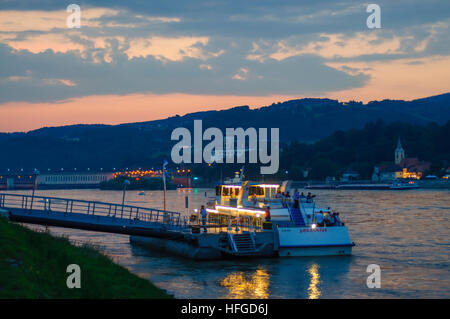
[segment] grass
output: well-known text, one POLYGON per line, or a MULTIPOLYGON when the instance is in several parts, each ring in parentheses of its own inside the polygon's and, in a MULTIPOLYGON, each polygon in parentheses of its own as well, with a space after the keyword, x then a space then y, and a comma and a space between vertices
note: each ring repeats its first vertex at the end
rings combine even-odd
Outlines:
POLYGON ((162 290, 158 288, 149 281, 139 277, 113 262, 109 258, 93 248, 88 246, 77 247, 72 245, 66 238, 54 237, 48 233, 36 232, 17 224, 11 223, 7 219, 0 217, 0 298, 60 298, 64 299, 75 298, 173 298, 162 290), (67 289, 66 281, 69 275, 66 271, 68 264, 78 264, 81 269, 81 288, 67 289))

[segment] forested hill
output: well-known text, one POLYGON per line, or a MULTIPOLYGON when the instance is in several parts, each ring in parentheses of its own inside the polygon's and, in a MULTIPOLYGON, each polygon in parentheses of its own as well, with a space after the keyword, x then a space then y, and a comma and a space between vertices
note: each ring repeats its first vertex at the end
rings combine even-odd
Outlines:
POLYGON ((406 157, 416 157, 420 160, 431 162, 431 167, 428 173, 440 176, 445 175, 445 169, 450 166, 450 121, 441 126, 432 123, 425 125, 415 125, 403 123, 396 123, 384 124, 381 120, 374 123, 366 124, 363 129, 343 131, 339 131, 313 144, 293 142, 283 148, 280 165, 284 170, 288 170, 290 179, 303 180, 303 169, 310 169, 310 174, 307 179, 321 180, 328 176, 339 178, 345 170, 352 170, 358 173, 362 179, 370 179, 375 165, 383 165, 392 166, 394 162, 394 151, 397 145, 398 138, 400 138, 406 157))
POLYGON ((450 120, 450 93, 413 101, 393 100, 375 101, 364 104, 360 102, 340 102, 336 100, 324 99, 311 99, 311 98, 292 100, 281 103, 277 103, 257 109, 250 109, 247 105, 221 111, 212 111, 193 113, 182 116, 173 117, 163 120, 129 124, 128 126, 144 129, 151 129, 156 125, 169 128, 180 127, 191 127, 193 119, 202 119, 204 126, 224 128, 229 127, 279 127, 282 141, 298 140, 303 141, 315 141, 330 135, 335 131, 356 128, 363 128, 366 123, 382 120, 386 123, 395 122, 401 122, 413 124, 425 124, 431 122, 443 124, 450 120))
POLYGON ((203 119, 203 129, 210 127, 217 127, 223 129, 227 127, 276 127, 280 128, 280 138, 283 143, 294 141, 310 142, 320 140, 336 132, 362 128, 368 123, 381 120, 385 123, 398 122, 423 125, 432 122, 444 125, 450 118, 450 93, 411 101, 393 100, 376 101, 365 104, 358 102, 340 102, 328 99, 301 99, 288 101, 252 110, 247 105, 220 111, 211 111, 192 113, 182 116, 176 116, 161 120, 117 125, 76 125, 41 129, 24 133, 0 134, 0 169, 11 168, 56 167, 119 167, 148 166, 158 164, 168 155, 173 144, 170 140, 171 131, 177 127, 192 128, 194 119, 203 119))

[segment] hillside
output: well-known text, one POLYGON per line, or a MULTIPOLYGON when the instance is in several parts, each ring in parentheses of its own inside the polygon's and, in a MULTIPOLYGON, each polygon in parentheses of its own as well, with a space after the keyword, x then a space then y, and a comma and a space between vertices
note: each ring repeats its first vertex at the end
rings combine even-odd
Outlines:
POLYGON ((450 119, 450 93, 411 101, 393 100, 376 101, 365 104, 358 102, 345 103, 329 99, 301 99, 288 101, 252 110, 247 105, 220 111, 211 111, 192 113, 181 116, 176 116, 161 120, 117 125, 75 125, 41 129, 24 133, 0 134, 0 170, 41 167, 58 168, 63 167, 120 168, 159 165, 168 154, 173 144, 170 140, 171 131, 177 127, 192 128, 194 119, 203 119, 203 129, 213 126, 223 129, 227 127, 279 127, 282 143, 293 141, 310 142, 319 140, 339 131, 362 128, 368 123, 381 120, 385 123, 398 122, 423 125, 432 122, 443 125, 450 119))

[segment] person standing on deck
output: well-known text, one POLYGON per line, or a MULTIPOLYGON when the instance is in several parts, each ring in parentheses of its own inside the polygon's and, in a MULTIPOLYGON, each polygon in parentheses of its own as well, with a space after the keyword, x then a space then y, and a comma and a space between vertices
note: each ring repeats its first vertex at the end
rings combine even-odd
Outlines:
POLYGON ((271 220, 270 206, 267 206, 266 210, 265 211, 265 220, 266 222, 270 222, 271 220))
POLYGON ((207 213, 205 208, 202 204, 201 208, 201 212, 200 210, 202 220, 202 224, 204 229, 204 233, 208 232, 207 231, 206 225, 207 213))
POLYGON ((324 216, 322 211, 320 211, 320 212, 316 214, 316 222, 317 226, 322 227, 324 226, 324 216))
POLYGON ((295 189, 293 195, 294 204, 294 208, 298 209, 299 207, 299 202, 300 196, 298 190, 299 189, 295 189))
POLYGON ((306 198, 306 202, 308 203, 312 203, 313 202, 313 198, 317 196, 316 195, 312 195, 309 191, 306 198))
POLYGON ((287 207, 291 202, 291 197, 289 193, 290 192, 286 192, 285 196, 285 200, 286 206, 284 207, 287 207))
POLYGON ((344 226, 344 223, 341 222, 339 215, 339 213, 336 213, 335 215, 336 225, 339 226, 344 226))

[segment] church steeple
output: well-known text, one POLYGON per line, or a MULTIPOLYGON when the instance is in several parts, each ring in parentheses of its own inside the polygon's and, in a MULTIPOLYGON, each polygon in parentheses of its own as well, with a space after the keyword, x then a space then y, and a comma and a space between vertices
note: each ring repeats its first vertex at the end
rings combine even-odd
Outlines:
POLYGON ((402 162, 401 161, 405 158, 405 153, 403 148, 402 147, 400 137, 398 139, 397 148, 395 150, 395 164, 398 165, 402 162))

